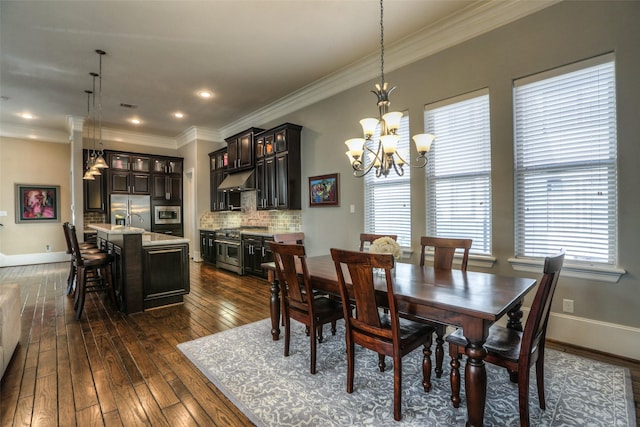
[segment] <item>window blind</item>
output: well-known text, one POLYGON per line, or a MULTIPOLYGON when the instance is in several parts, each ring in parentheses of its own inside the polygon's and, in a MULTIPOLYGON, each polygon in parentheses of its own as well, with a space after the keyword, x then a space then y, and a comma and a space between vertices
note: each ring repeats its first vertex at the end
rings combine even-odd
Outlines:
MULTIPOLYGON (((410 165, 404 165, 404 176, 398 176, 393 169, 387 177, 375 178, 375 169, 364 177, 365 183, 365 208, 364 219, 366 232, 378 234, 394 234, 398 236, 397 241, 402 246, 409 247, 411 243, 411 208, 410 185, 410 165)), ((400 154, 408 163, 410 159, 409 152, 410 148, 409 141, 409 118, 406 113, 401 119, 398 134, 400 138, 397 147, 400 154)), ((367 143, 373 151, 377 150, 380 131, 379 125, 371 141, 367 143)), ((367 156, 366 162, 370 161, 367 156)))
POLYGON ((543 257, 562 248, 566 249, 568 259, 613 265, 617 262, 617 149, 616 122, 615 74, 614 57, 610 54, 514 82, 515 136, 515 217, 516 257, 543 257))
POLYGON ((427 233, 431 236, 457 238, 470 238, 474 240, 470 253, 491 254, 492 245, 491 192, 491 153, 489 92, 485 89, 426 106, 425 111, 425 131, 437 135, 429 155, 429 162, 425 171, 426 181, 426 193, 427 233))

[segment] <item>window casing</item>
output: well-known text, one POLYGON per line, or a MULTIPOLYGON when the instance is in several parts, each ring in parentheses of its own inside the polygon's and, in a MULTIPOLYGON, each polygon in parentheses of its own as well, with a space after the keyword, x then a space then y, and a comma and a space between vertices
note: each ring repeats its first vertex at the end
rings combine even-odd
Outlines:
POLYGON ((566 249, 566 259, 586 265, 615 266, 617 262, 617 158, 615 64, 613 54, 603 56, 514 81, 515 145, 515 257, 541 258, 562 248, 566 249))
POLYGON ((492 250, 491 161, 490 110, 488 90, 484 89, 425 106, 425 131, 437 135, 429 155, 429 162, 426 169, 426 228, 428 235, 455 238, 472 238, 473 243, 470 253, 485 255, 490 255, 492 250))
MULTIPOLYGON (((401 247, 411 247, 411 206, 410 169, 409 165, 404 165, 404 176, 398 176, 393 169, 387 177, 375 178, 375 169, 364 177, 365 183, 365 215, 364 222, 365 232, 379 234, 393 234, 398 236, 397 240, 401 247)), ((406 160, 410 159, 409 152, 410 148, 409 141, 409 116, 405 113, 400 122, 398 133, 400 137, 397 147, 401 156, 406 160)), ((374 152, 378 149, 379 132, 379 126, 368 145, 374 152)), ((370 160, 366 157, 365 166, 370 160)))

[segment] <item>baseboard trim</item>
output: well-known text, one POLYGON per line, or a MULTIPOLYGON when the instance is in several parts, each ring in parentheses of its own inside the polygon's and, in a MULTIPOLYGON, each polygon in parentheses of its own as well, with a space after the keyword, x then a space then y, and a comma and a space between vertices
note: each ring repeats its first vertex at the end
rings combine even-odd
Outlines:
POLYGON ((52 252, 50 253, 22 254, 16 255, 10 255, 0 254, 0 267, 4 267, 50 263, 71 261, 70 255, 65 252, 52 252))

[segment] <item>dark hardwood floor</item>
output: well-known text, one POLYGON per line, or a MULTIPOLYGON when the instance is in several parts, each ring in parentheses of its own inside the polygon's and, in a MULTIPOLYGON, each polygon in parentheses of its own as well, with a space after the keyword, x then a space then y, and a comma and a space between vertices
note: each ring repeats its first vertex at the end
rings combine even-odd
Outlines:
MULTIPOLYGON (((22 338, 0 385, 0 419, 3 426, 41 425, 46 426, 85 426, 89 425, 126 426, 152 425, 157 426, 240 426, 253 424, 175 347, 179 343, 266 318, 269 314, 269 285, 266 281, 217 270, 209 265, 191 262, 191 292, 182 304, 128 316, 117 312, 96 293, 88 297, 82 319, 77 322, 70 298, 65 295, 68 264, 62 263, 0 268, 0 284, 19 283, 22 288, 22 338)), ((640 395, 640 363, 551 342, 549 347, 610 363, 628 366, 631 370, 637 417, 640 422, 638 399, 640 395)))

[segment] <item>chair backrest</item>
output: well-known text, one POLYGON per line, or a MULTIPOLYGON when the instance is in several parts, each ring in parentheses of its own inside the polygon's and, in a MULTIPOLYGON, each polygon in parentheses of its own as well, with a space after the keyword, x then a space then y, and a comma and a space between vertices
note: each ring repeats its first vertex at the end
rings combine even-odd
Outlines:
POLYGON ((385 237, 389 237, 393 239, 393 240, 397 240, 397 235, 379 234, 361 233, 360 236, 360 245, 359 249, 361 252, 364 250, 364 246, 367 242, 371 244, 372 243, 379 238, 385 237))
POLYGON ((520 352, 520 359, 519 363, 524 365, 528 369, 530 365, 527 357, 537 351, 540 341, 544 342, 551 304, 565 256, 565 251, 561 249, 560 253, 554 256, 545 258, 543 273, 527 319, 523 333, 520 352))
POLYGON ((355 305, 356 310, 345 309, 345 322, 349 332, 361 333, 379 339, 390 342, 398 338, 399 330, 399 319, 397 314, 392 275, 391 270, 395 263, 393 255, 353 251, 331 248, 331 254, 335 265, 339 286, 344 307, 349 307, 350 298, 355 305), (373 268, 385 269, 389 313, 391 320, 391 328, 387 325, 383 325, 380 318, 379 305, 375 294, 373 268), (344 277, 343 264, 347 266, 350 277, 350 285, 348 285, 344 277), (355 310, 355 318, 352 315, 355 310))
POLYGON ((310 278, 306 263, 306 255, 304 245, 272 242, 270 245, 273 255, 276 270, 276 274, 285 299, 290 307, 299 311, 308 311, 311 315, 313 312, 313 306, 310 302, 312 291, 310 283, 310 278), (297 265, 300 265, 302 272, 302 281, 298 272, 297 265))
POLYGON ((83 259, 81 254, 77 237, 75 225, 70 224, 66 222, 66 236, 70 243, 71 252, 73 256, 74 261, 78 267, 83 265, 83 259))
POLYGON ((62 226, 65 239, 67 247, 67 254, 72 254, 72 250, 70 237, 68 233, 68 228, 69 222, 65 222, 62 226))
POLYGON ((451 270, 456 249, 464 249, 461 267, 461 271, 466 271, 468 262, 469 252, 472 245, 472 239, 441 238, 428 236, 421 236, 421 245, 420 266, 424 266, 425 254, 425 247, 434 247, 434 268, 437 269, 451 270))
POLYGON ((273 236, 273 240, 278 243, 300 244, 304 244, 305 236, 303 232, 298 232, 294 233, 274 234, 273 236))

